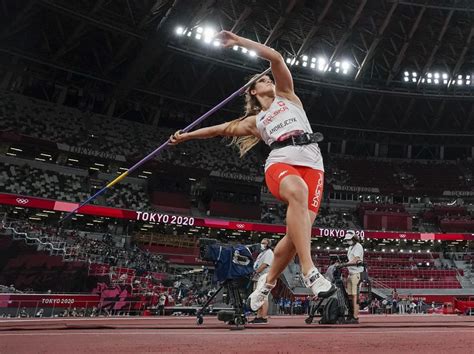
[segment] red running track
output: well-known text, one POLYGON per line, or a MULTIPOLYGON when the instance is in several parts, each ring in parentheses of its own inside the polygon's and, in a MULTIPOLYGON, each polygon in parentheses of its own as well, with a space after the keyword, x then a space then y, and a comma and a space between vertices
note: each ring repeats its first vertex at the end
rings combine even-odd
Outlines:
POLYGON ((212 317, 206 318, 203 325, 197 326, 193 317, 140 318, 49 319, 12 319, 0 321, 0 353, 173 353, 365 353, 398 353, 474 353, 474 318, 469 317, 441 315, 375 316, 362 316, 360 325, 324 326, 318 324, 306 325, 302 316, 270 318, 268 325, 248 325, 245 330, 231 331, 228 326, 212 317))

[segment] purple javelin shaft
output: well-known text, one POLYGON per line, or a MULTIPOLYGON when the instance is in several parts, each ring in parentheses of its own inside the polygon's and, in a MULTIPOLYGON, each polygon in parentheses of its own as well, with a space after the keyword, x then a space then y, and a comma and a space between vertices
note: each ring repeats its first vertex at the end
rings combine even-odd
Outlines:
MULTIPOLYGON (((193 128, 220 109, 236 97, 244 93, 247 88, 260 78, 268 73, 271 69, 270 67, 263 72, 259 75, 251 80, 243 86, 238 90, 211 109, 182 130, 180 131, 187 132, 193 128)), ((167 141, 150 153, 145 157, 130 168, 128 171, 129 174, 156 155, 157 154, 170 143, 169 138, 167 141)))
MULTIPOLYGON (((220 109, 236 97, 240 95, 245 92, 245 90, 260 78, 268 73, 271 69, 270 67, 256 77, 252 79, 243 86, 236 91, 231 95, 222 101, 214 107, 183 129, 180 131, 187 132, 199 124, 211 115, 220 109)), ((156 155, 162 150, 170 143, 170 139, 169 139, 161 145, 142 159, 126 171, 126 175, 128 175, 156 155)), ((82 207, 90 202, 107 190, 109 188, 109 184, 108 184, 93 195, 89 197, 84 201, 77 207, 62 218, 59 222, 62 222, 67 219, 78 211, 82 207)))

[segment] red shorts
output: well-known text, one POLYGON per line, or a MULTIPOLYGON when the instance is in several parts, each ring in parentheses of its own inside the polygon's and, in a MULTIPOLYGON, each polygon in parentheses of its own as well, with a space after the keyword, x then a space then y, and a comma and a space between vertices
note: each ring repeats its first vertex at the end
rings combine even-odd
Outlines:
POLYGON ((313 168, 302 166, 295 166, 283 163, 275 163, 268 168, 265 175, 266 184, 273 196, 280 200, 282 200, 279 192, 280 184, 283 178, 289 175, 295 175, 301 177, 305 182, 308 188, 309 193, 308 200, 308 209, 318 214, 318 212, 323 196, 324 172, 313 168))

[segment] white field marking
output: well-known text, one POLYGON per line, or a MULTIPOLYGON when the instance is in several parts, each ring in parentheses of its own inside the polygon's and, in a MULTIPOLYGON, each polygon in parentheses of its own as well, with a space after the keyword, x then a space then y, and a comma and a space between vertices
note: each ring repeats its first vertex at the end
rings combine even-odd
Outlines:
MULTIPOLYGON (((218 332, 200 331, 187 332, 185 331, 167 332, 162 330, 158 331, 155 330, 143 332, 124 332, 119 330, 112 332, 107 332, 101 331, 95 332, 91 331, 83 332, 66 332, 63 330, 57 333, 50 333, 42 331, 38 331, 38 333, 0 333, 0 337, 19 336, 37 336, 41 337, 48 336, 89 335, 117 335, 121 336, 126 335, 142 335, 165 336, 169 335, 190 336, 203 336, 208 335, 212 336, 216 335, 221 336, 227 334, 241 336, 251 335, 261 336, 262 334, 275 335, 281 335, 283 331, 267 331, 263 330, 252 332, 248 331, 231 331, 227 329, 218 332)), ((388 331, 386 330, 372 331, 344 331, 344 335, 349 334, 401 334, 418 332, 425 333, 445 333, 449 332, 449 329, 437 330, 428 330, 420 329, 416 331, 410 330, 388 331)), ((322 334, 326 335, 331 334, 338 335, 341 333, 327 331, 317 331, 309 329, 308 330, 294 331, 284 331, 285 334, 322 334)), ((474 328, 470 330, 460 330, 456 327, 451 330, 456 333, 474 333, 474 328)))
MULTIPOLYGON (((122 321, 124 326, 133 322, 138 326, 140 323, 154 321, 157 326, 168 321, 176 321, 177 326, 182 325, 184 330, 192 328, 201 329, 206 327, 198 327, 195 323, 195 316, 178 317, 170 316, 168 317, 142 317, 138 318, 122 317, 77 318, 52 318, 8 319, 0 320, 1 325, 5 324, 16 323, 35 325, 48 325, 48 323, 63 323, 66 327, 75 323, 101 322, 105 327, 109 322, 122 321)), ((416 317, 423 318, 437 319, 460 318, 456 315, 437 315, 416 314, 412 315, 393 315, 389 318, 395 320, 410 319, 409 323, 413 324, 413 321, 416 317)), ((303 321, 307 316, 288 316, 281 316, 269 317, 277 321, 287 319, 291 319, 295 320, 300 319, 303 321)), ((370 321, 361 323, 366 325, 387 324, 395 324, 390 321, 370 321)), ((210 322, 209 325, 223 324, 214 317, 204 317, 210 322)), ((417 323, 421 325, 431 324, 435 326, 440 324, 440 322, 426 322, 422 321, 417 323)), ((361 316, 365 319, 374 318, 380 319, 380 315, 368 315, 361 316)), ((459 321, 448 321, 442 323, 444 324, 454 324, 459 321)), ((287 325, 303 326, 301 324, 291 323, 287 325)), ((467 322, 464 320, 459 322, 467 322)), ((229 329, 224 327, 224 330, 229 329)), ((388 327, 392 329, 397 328, 388 327)))

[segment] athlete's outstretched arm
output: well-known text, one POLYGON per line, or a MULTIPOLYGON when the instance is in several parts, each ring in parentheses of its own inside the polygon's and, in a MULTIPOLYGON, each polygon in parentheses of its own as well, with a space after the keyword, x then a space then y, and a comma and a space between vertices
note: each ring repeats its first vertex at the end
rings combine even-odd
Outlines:
POLYGON ((199 129, 185 133, 178 131, 170 136, 170 145, 175 145, 188 140, 197 139, 205 139, 220 136, 231 136, 235 137, 252 135, 260 137, 259 133, 256 127, 256 116, 250 116, 243 119, 237 120, 199 129))
POLYGON ((271 65, 272 72, 275 82, 275 89, 277 95, 286 97, 293 101, 295 101, 301 105, 299 98, 295 95, 294 90, 293 78, 281 54, 267 46, 239 36, 229 31, 222 31, 216 36, 222 43, 224 47, 231 47, 235 45, 240 46, 253 51, 260 57, 269 61, 271 65))

